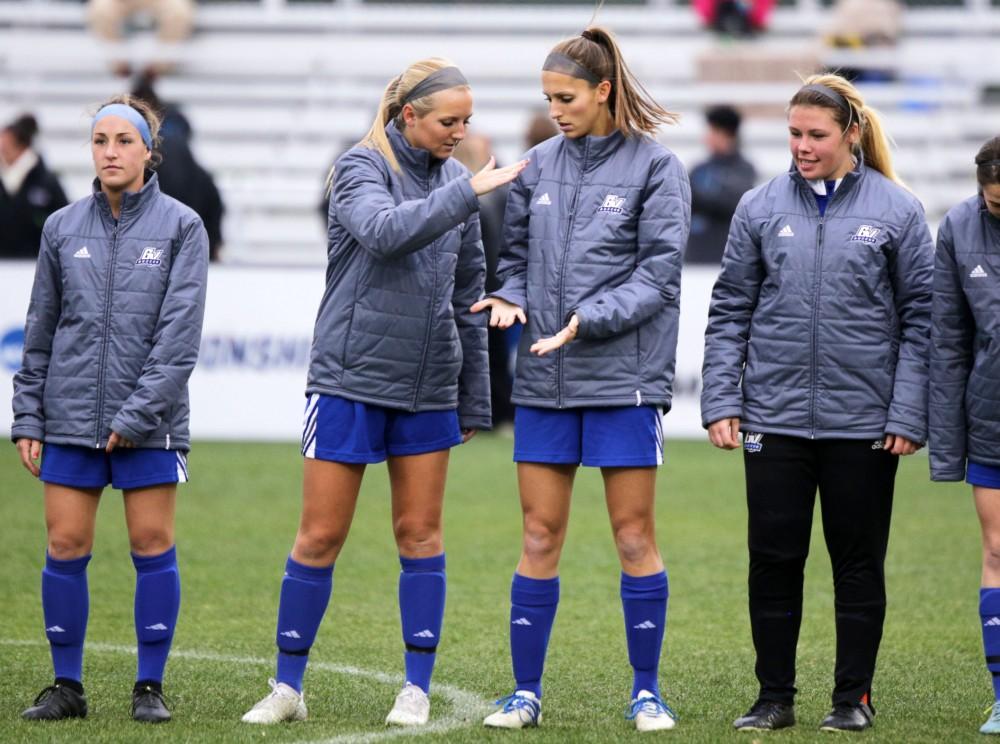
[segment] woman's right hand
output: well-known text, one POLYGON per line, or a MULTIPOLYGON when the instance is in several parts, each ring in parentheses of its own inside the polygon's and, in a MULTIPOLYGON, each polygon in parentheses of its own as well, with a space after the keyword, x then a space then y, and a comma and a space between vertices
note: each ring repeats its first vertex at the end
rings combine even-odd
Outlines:
POLYGON ((719 420, 710 424, 708 428, 708 435, 711 442, 716 447, 729 450, 740 448, 739 434, 740 428, 740 419, 737 417, 732 417, 719 420))
POLYGON ((16 447, 20 456, 22 464, 33 476, 38 477, 40 473, 40 469, 37 463, 41 455, 42 443, 41 441, 25 438, 21 438, 16 441, 16 447))
POLYGON ((471 312, 475 313, 490 309, 489 326, 507 330, 515 321, 520 321, 522 325, 526 323, 526 316, 523 309, 519 306, 508 302, 497 297, 488 297, 477 302, 470 308, 471 312))
POLYGON ((502 168, 495 168, 495 157, 491 157, 487 164, 470 179, 470 185, 477 196, 481 196, 513 180, 520 174, 530 161, 526 159, 502 168))

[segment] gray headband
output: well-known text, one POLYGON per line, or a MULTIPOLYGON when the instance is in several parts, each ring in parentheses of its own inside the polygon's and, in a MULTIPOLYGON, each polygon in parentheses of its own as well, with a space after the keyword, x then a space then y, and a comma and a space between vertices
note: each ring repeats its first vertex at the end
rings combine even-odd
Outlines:
POLYGON ((854 107, 839 93, 830 87, 820 84, 811 84, 802 87, 799 92, 808 91, 817 93, 834 103, 840 109, 849 115, 848 122, 844 130, 845 134, 849 130, 851 125, 854 121, 854 107))
POLYGON ((603 80, 591 71, 568 56, 558 52, 551 52, 547 57, 542 67, 543 71, 549 71, 567 75, 576 78, 585 80, 592 85, 597 85, 603 80))
POLYGON ((437 70, 429 75, 411 89, 400 102, 401 106, 418 99, 423 98, 439 91, 456 87, 467 86, 468 82, 458 67, 450 66, 437 70))

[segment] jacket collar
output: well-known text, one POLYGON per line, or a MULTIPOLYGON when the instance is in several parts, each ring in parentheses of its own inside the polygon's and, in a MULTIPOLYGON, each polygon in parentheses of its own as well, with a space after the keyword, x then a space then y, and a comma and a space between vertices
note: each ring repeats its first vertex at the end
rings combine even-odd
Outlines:
POLYGON ((393 120, 384 127, 394 153, 402 168, 411 173, 425 178, 429 176, 432 170, 439 168, 444 161, 432 156, 430 152, 422 148, 416 148, 409 144, 404 135, 397 127, 393 120))
MULTIPOLYGON (((122 197, 120 215, 122 216, 143 210, 152 201, 158 196, 160 192, 157 173, 146 169, 145 174, 145 182, 142 188, 137 192, 124 192, 122 197)), ((94 199, 101 211, 107 216, 113 218, 108 197, 103 193, 99 179, 95 178, 92 185, 94 199)))
MULTIPOLYGON (((853 188, 864 176, 867 170, 862 157, 859 155, 856 159, 854 168, 844 176, 831 199, 831 201, 839 195, 845 194, 853 188)), ((810 202, 814 201, 814 192, 810 184, 800 173, 793 160, 790 166, 789 173, 793 181, 799 186, 802 191, 808 198, 810 202)))
POLYGON ((597 136, 589 135, 573 139, 563 136, 563 145, 570 158, 584 167, 602 162, 615 152, 624 141, 624 135, 620 130, 616 130, 605 136, 597 136))

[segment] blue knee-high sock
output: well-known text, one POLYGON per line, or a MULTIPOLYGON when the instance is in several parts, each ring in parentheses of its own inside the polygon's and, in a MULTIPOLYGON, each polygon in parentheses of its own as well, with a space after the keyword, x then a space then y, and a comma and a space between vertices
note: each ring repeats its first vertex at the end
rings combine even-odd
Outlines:
POLYGON ((633 668, 633 680, 632 699, 642 690, 646 690, 659 696, 658 669, 664 634, 668 596, 668 579, 665 570, 655 574, 637 577, 622 573, 620 586, 624 615, 629 661, 633 668))
POLYGON ((89 611, 89 596, 86 569, 92 555, 88 555, 68 560, 57 560, 47 554, 45 567, 42 572, 42 602, 46 633, 49 640, 55 678, 80 682, 82 677, 82 666, 83 650, 89 611))
POLYGON ((992 676, 992 682, 996 700, 1000 702, 1000 588, 982 587, 980 591, 980 615, 981 619, 984 650, 987 667, 992 676))
POLYGON ((134 618, 138 647, 137 682, 162 683, 165 666, 172 642, 180 605, 180 582, 176 556, 176 545, 164 552, 153 556, 140 556, 133 553, 132 559, 136 572, 136 584, 134 606, 134 618))
POLYGON ((300 692, 309 653, 330 599, 332 588, 333 564, 327 567, 310 567, 297 562, 288 556, 280 594, 276 640, 278 650, 276 678, 277 682, 286 684, 300 692))
POLYGON ((530 691, 540 698, 542 694, 541 680, 548 643, 559 600, 560 585, 558 577, 547 579, 533 579, 514 573, 511 591, 510 640, 513 671, 517 689, 530 691))
POLYGON ((402 631, 405 648, 405 664, 406 680, 428 692, 443 620, 446 590, 445 557, 445 553, 426 558, 408 558, 400 556, 401 569, 398 592, 402 631))

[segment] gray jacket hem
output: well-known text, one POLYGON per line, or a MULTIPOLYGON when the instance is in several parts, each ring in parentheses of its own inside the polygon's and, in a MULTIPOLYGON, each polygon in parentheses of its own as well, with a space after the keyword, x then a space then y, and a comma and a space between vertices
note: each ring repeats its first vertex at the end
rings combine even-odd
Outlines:
POLYGON ((876 430, 859 431, 853 430, 818 430, 811 433, 809 429, 802 427, 787 427, 765 424, 748 420, 741 420, 740 432, 752 432, 767 433, 809 439, 834 439, 867 440, 881 439, 885 436, 885 432, 876 430))
MULTIPOLYGON (((637 407, 635 396, 619 396, 565 397, 562 406, 557 405, 556 401, 551 398, 538 398, 521 395, 512 395, 511 402, 517 405, 549 409, 591 407, 637 407)), ((640 406, 659 406, 669 410, 672 403, 672 396, 647 397, 643 396, 640 406)))
POLYGON ((412 403, 412 398, 398 399, 368 394, 345 388, 341 386, 317 385, 313 384, 306 387, 306 395, 318 394, 336 396, 350 400, 402 411, 413 412, 444 410, 458 410, 458 400, 450 403, 429 403, 423 402, 414 407, 412 403))
MULTIPOLYGON (((136 449, 161 449, 185 452, 190 451, 190 442, 187 438, 171 437, 168 448, 166 439, 157 437, 148 439, 140 444, 136 444, 136 449)), ((93 438, 64 435, 46 435, 40 440, 47 444, 55 444, 85 447, 89 449, 103 449, 108 441, 104 438, 100 443, 100 447, 96 447, 93 438)))

